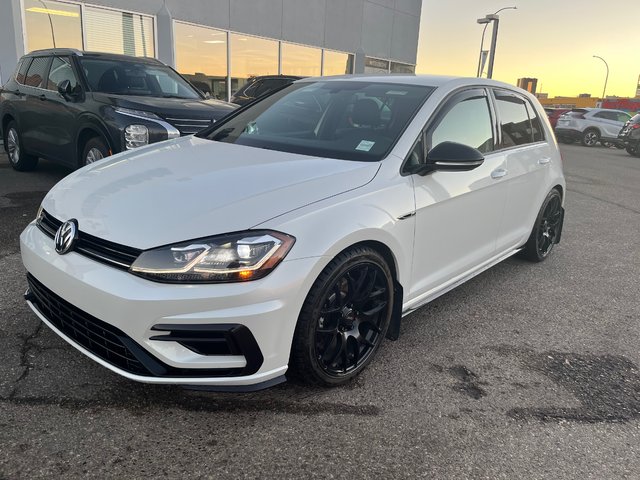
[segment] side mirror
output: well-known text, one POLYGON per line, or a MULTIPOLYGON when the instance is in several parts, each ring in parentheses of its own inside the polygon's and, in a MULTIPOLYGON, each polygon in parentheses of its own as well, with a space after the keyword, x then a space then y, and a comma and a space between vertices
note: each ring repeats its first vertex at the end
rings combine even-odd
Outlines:
POLYGON ((68 79, 60 82, 57 87, 58 92, 61 96, 67 100, 71 99, 73 96, 73 89, 72 89, 70 81, 68 79))
POLYGON ((425 164, 419 166, 414 173, 416 173, 423 176, 433 171, 467 171, 472 170, 480 166, 484 161, 484 156, 480 151, 472 147, 459 143, 446 141, 439 144, 428 152, 425 164))

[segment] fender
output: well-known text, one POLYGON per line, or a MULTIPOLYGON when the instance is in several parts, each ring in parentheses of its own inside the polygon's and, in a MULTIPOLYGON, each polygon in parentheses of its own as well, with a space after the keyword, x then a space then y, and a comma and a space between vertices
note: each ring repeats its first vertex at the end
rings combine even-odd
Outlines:
POLYGON ((88 129, 95 131, 101 135, 105 140, 109 148, 113 153, 117 153, 116 143, 114 141, 102 119, 90 112, 83 112, 78 119, 78 128, 75 139, 76 158, 79 158, 81 153, 79 150, 79 142, 82 132, 88 129))

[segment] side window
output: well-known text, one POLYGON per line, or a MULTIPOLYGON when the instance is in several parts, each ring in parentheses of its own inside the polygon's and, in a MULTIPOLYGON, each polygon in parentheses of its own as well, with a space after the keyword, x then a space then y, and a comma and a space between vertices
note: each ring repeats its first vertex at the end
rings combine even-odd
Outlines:
POLYGON ((536 142, 544 141, 544 131, 540 120, 534 107, 527 101, 526 106, 528 114, 531 124, 532 131, 533 141, 536 142))
POLYGON ((526 104, 523 99, 509 93, 495 92, 496 102, 501 121, 502 143, 500 148, 506 148, 528 144, 533 142, 533 137, 531 129, 531 125, 527 111, 526 104))
POLYGON ((244 96, 249 98, 253 98, 257 97, 256 92, 260 87, 262 84, 262 80, 257 80, 259 81, 254 81, 244 92, 244 96))
POLYGON ((17 70, 16 77, 15 76, 16 80, 19 84, 24 84, 25 82, 27 69, 30 63, 31 59, 30 58, 26 58, 21 61, 21 62, 17 70))
POLYGON ((277 79, 265 79, 262 83, 256 90, 255 97, 258 97, 267 93, 285 84, 287 80, 277 79))
POLYGON ((623 113, 618 113, 617 116, 617 121, 625 123, 631 119, 630 115, 623 113))
POLYGON ((25 85, 33 87, 43 88, 44 83, 44 79, 46 72, 50 59, 50 57, 35 57, 32 61, 28 69, 25 79, 25 85))
POLYGON ((73 90, 78 83, 69 59, 68 57, 54 57, 51 65, 47 83, 47 89, 50 90, 57 91, 57 88, 60 83, 65 80, 69 80, 69 81, 73 90))
POLYGON ((594 117, 598 118, 607 119, 611 119, 608 113, 609 112, 599 112, 595 114, 594 117))
POLYGON ((429 133, 430 149, 443 142, 448 141, 464 144, 477 149, 484 154, 494 149, 494 143, 491 117, 487 97, 482 95, 466 98, 453 105, 444 115, 434 128, 429 133))

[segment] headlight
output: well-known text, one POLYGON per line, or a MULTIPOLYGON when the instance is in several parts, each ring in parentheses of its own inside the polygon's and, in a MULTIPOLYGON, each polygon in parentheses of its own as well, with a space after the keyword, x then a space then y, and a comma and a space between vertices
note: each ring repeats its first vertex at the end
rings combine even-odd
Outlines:
POLYGON ((135 124, 126 126, 124 135, 125 139, 125 144, 127 149, 131 149, 143 146, 149 144, 149 132, 147 127, 143 125, 138 125, 135 124))
POLYGON ((242 233, 223 235, 176 244, 145 251, 138 257, 130 268, 131 273, 153 280, 171 283, 210 283, 239 282, 259 279, 270 273, 284 258, 295 242, 295 238, 279 232, 269 231, 248 231, 242 233))

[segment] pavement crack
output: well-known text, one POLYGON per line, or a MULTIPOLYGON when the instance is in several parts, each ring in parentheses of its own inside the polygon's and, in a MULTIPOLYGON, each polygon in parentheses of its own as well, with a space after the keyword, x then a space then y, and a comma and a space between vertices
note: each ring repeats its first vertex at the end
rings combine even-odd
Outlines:
POLYGON ((32 344, 32 341, 39 335, 42 330, 43 323, 39 321, 36 327, 32 333, 24 338, 20 353, 20 366, 24 368, 24 370, 20 376, 16 379, 15 384, 16 384, 14 389, 8 398, 13 399, 17 393, 20 383, 27 378, 33 367, 29 361, 28 355, 31 350, 38 347, 32 344))
POLYGON ((590 198, 619 207, 625 210, 638 214, 640 214, 640 210, 637 210, 633 208, 619 203, 604 199, 594 195, 572 188, 567 188, 568 191, 575 193, 581 194, 590 198))

